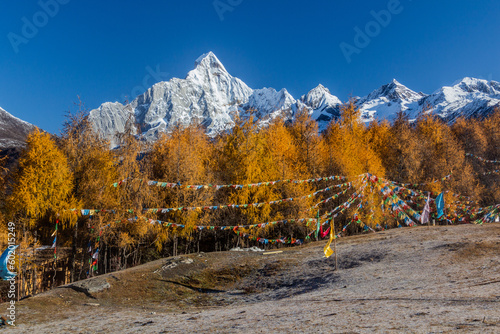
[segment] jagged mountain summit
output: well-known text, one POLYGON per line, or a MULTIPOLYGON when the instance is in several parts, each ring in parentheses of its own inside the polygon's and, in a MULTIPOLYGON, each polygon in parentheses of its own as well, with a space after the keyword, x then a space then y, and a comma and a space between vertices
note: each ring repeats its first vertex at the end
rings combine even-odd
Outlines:
POLYGON ((128 120, 139 126, 142 135, 149 140, 156 139, 161 132, 166 132, 178 124, 183 126, 194 123, 205 126, 209 134, 215 134, 231 126, 233 122, 230 114, 238 110, 239 105, 247 102, 253 91, 241 80, 230 75, 222 64, 211 51, 197 59, 195 63, 195 69, 189 72, 185 79, 173 78, 167 82, 158 82, 126 106, 119 103, 105 103, 98 108, 90 112, 90 119, 99 133, 109 138, 123 130, 128 120))
MULTIPOLYGON (((300 99, 296 99, 284 88, 278 91, 273 88, 252 89, 241 80, 229 74, 225 67, 213 53, 209 52, 196 59, 194 69, 189 72, 185 79, 173 78, 168 81, 158 82, 128 104, 106 102, 90 112, 89 118, 97 132, 115 144, 116 134, 124 132, 128 121, 138 129, 138 134, 147 140, 155 140, 162 132, 168 132, 178 125, 199 124, 206 128, 207 134, 212 136, 232 128, 236 114, 245 117, 251 115, 257 117, 260 125, 264 126, 278 116, 288 120, 293 120, 297 111, 305 108, 318 123, 319 130, 323 131, 331 120, 340 116, 342 102, 321 84, 304 95, 300 99)), ((431 112, 452 123, 460 114, 469 117, 486 116, 500 105, 500 86, 498 82, 469 78, 464 79, 450 87, 444 87, 432 94, 417 93, 395 80, 375 90, 363 98, 354 98, 356 105, 361 109, 362 121, 369 122, 375 119, 385 119, 392 120, 399 111, 406 111, 411 118, 416 118, 421 112, 431 112)))
POLYGON ((6 111, 0 107, 0 150, 15 148, 20 148, 25 146, 25 141, 28 134, 36 128, 35 126, 14 116, 6 111))
POLYGON ((418 102, 427 95, 415 92, 400 83, 395 78, 390 83, 382 86, 378 89, 372 92, 367 96, 356 101, 356 104, 361 111, 363 121, 371 121, 375 119, 387 119, 391 120, 399 111, 405 111, 410 112, 418 109, 418 102))

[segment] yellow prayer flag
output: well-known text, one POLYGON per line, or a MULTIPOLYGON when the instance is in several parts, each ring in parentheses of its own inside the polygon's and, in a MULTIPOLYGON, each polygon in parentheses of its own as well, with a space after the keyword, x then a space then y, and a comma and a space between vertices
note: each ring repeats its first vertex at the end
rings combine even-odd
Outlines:
POLYGON ((334 252, 331 248, 330 245, 331 241, 329 241, 327 245, 326 245, 324 249, 325 257, 325 258, 329 258, 334 252))
POLYGON ((326 258, 329 258, 334 252, 331 248, 330 246, 332 242, 334 239, 334 232, 333 219, 331 220, 330 235, 330 239, 324 249, 324 253, 326 258))

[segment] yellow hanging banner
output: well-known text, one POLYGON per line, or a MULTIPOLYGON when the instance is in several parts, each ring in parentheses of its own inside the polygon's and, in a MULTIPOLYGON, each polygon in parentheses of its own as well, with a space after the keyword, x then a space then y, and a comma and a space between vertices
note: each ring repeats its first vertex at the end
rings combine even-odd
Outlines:
POLYGON ((335 237, 334 234, 334 232, 333 219, 331 220, 330 235, 330 239, 327 244, 324 248, 324 253, 326 258, 329 258, 334 252, 331 248, 330 246, 335 237))

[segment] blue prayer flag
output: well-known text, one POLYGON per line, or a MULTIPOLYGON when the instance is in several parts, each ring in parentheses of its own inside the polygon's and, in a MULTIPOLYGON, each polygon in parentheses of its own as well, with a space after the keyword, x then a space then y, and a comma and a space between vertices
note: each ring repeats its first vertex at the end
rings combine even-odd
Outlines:
POLYGON ((436 201, 437 213, 437 217, 438 219, 444 215, 444 198, 443 193, 440 193, 437 197, 435 201, 436 201))

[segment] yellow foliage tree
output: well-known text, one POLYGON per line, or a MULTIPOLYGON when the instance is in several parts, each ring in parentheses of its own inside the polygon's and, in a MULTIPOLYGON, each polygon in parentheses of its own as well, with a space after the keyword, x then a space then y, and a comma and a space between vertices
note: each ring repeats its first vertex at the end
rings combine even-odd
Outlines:
MULTIPOLYGON (((132 255, 137 256, 141 245, 149 241, 155 227, 148 222, 143 215, 143 208, 157 207, 158 203, 157 192, 152 187, 146 186, 150 168, 143 154, 150 148, 134 136, 135 131, 132 122, 128 121, 124 132, 119 135, 119 147, 113 150, 116 174, 118 178, 116 181, 124 181, 122 185, 113 187, 119 207, 112 216, 113 220, 108 227, 104 228, 102 238, 106 242, 117 246, 121 249, 122 269, 128 265, 127 259, 132 255)), ((100 228, 109 221, 109 217, 103 217, 99 219, 100 228)))
MULTIPOLYGON (((453 177, 447 183, 447 187, 454 192, 475 197, 479 194, 479 190, 476 184, 476 180, 473 173, 472 166, 466 161, 464 150, 454 135, 450 127, 440 120, 430 114, 421 118, 418 122, 416 128, 416 133, 420 147, 420 156, 421 162, 419 168, 422 174, 421 178, 418 182, 430 182, 439 180, 452 173, 453 177)), ((429 189, 434 192, 442 192, 444 184, 438 182, 431 185, 429 189)), ((452 195, 449 193, 448 202, 452 202, 452 195)))
MULTIPOLYGON (((375 141, 372 130, 372 134, 360 120, 360 110, 355 106, 353 101, 351 101, 342 107, 340 121, 336 124, 331 124, 326 133, 325 143, 331 147, 326 149, 329 153, 334 155, 333 159, 340 168, 343 174, 353 181, 358 189, 361 185, 359 181, 361 176, 368 173, 381 177, 385 177, 385 170, 381 159, 376 150, 380 150, 379 143, 375 141)), ((364 202, 363 209, 358 213, 367 224, 374 225, 383 220, 380 208, 381 199, 379 198, 378 189, 373 187, 366 187, 364 190, 364 202)))
POLYGON ((118 204, 116 192, 110 185, 114 183, 118 178, 115 156, 109 148, 109 142, 99 137, 90 124, 87 115, 83 113, 79 113, 74 115, 69 114, 60 139, 60 145, 67 158, 70 169, 73 176, 73 194, 81 203, 81 207, 86 208, 115 208, 118 204))
MULTIPOLYGON (((211 184, 214 176, 210 169, 210 161, 212 149, 209 139, 201 127, 193 125, 185 128, 178 126, 169 134, 165 134, 155 142, 150 153, 150 163, 152 179, 185 185, 211 184)), ((192 241, 193 229, 195 225, 206 225, 209 221, 209 215, 201 211, 192 211, 188 213, 176 211, 177 212, 160 215, 164 220, 184 225, 186 228, 173 231, 163 227, 158 227, 156 242, 157 249, 161 249, 166 241, 174 237, 174 254, 177 250, 177 236, 186 237, 188 241, 187 248, 191 245, 188 242, 192 241)), ((211 188, 200 191, 177 187, 175 188, 166 188, 159 191, 158 195, 159 203, 164 207, 205 206, 212 201, 215 191, 211 188)))
POLYGON ((360 111, 351 100, 347 105, 343 107, 341 116, 340 125, 336 134, 337 141, 333 144, 337 146, 337 151, 339 155, 341 165, 345 175, 352 179, 364 173, 370 173, 382 177, 386 176, 381 160, 370 144, 365 125, 360 120, 360 111))
POLYGON ((26 142, 26 148, 22 154, 19 161, 19 168, 15 177, 15 182, 10 200, 11 205, 11 213, 28 219, 29 227, 35 227, 36 222, 47 215, 54 219, 56 215, 69 207, 73 201, 70 196, 72 188, 72 175, 68 166, 67 159, 58 147, 50 135, 37 129, 28 135, 26 142))
MULTIPOLYGON (((253 117, 247 119, 236 118, 236 123, 232 131, 221 136, 216 144, 212 161, 212 169, 217 177, 217 182, 221 184, 247 184, 267 181, 272 171, 269 167, 272 163, 272 158, 265 144, 264 138, 258 134, 258 128, 253 117)), ((273 220, 278 217, 269 204, 258 208, 251 206, 247 208, 223 210, 219 210, 214 213, 215 220, 222 225, 232 225, 232 221, 238 225, 254 224, 266 222, 273 220)), ((240 204, 268 202, 279 198, 279 194, 270 187, 249 187, 241 189, 234 189, 230 188, 219 190, 215 199, 216 205, 232 203, 240 204)))
MULTIPOLYGON (((487 138, 488 138, 487 148, 484 157, 489 160, 500 160, 500 134, 498 130, 500 127, 500 108, 497 108, 490 116, 483 120, 482 125, 487 138)), ((484 198, 484 204, 491 205, 500 203, 500 188, 498 184, 500 177, 499 172, 486 175, 481 175, 482 181, 486 188, 482 197, 484 198)), ((490 165, 488 168, 488 172, 492 171, 494 167, 490 165)))
MULTIPOLYGON (((261 134, 264 138, 264 143, 269 155, 269 159, 264 167, 268 174, 267 180, 297 180, 308 179, 321 171, 320 147, 321 143, 318 134, 316 121, 312 121, 306 112, 300 110, 292 124, 285 125, 282 119, 277 119, 265 129, 261 130, 261 134)), ((272 208, 276 212, 275 217, 290 219, 307 218, 317 215, 308 209, 322 197, 317 196, 289 202, 284 202, 272 208)), ((277 184, 274 188, 280 198, 296 198, 313 193, 317 184, 309 183, 285 183, 277 184)), ((306 231, 305 224, 283 225, 279 231, 269 231, 291 237, 304 235, 306 231)))
MULTIPOLYGON (((71 209, 106 209, 119 207, 117 191, 109 185, 117 181, 118 175, 115 165, 115 156, 109 148, 109 142, 99 137, 95 132, 88 120, 88 116, 83 110, 75 114, 68 114, 59 142, 61 149, 66 155, 73 178, 73 195, 78 201, 71 209)), ((97 235, 91 235, 91 230, 84 227, 88 224, 80 224, 77 219, 73 229, 73 261, 72 280, 75 280, 76 269, 77 248, 85 248, 89 239, 96 239, 97 235)), ((97 231, 109 221, 113 221, 117 218, 108 212, 100 212, 94 219, 98 227, 97 231)), ((65 214, 77 217, 76 212, 66 210, 65 214)), ((104 254, 104 261, 107 261, 107 242, 104 254)), ((81 221, 85 222, 88 217, 81 217, 81 221)), ((80 262, 86 262, 83 257, 80 262)))

